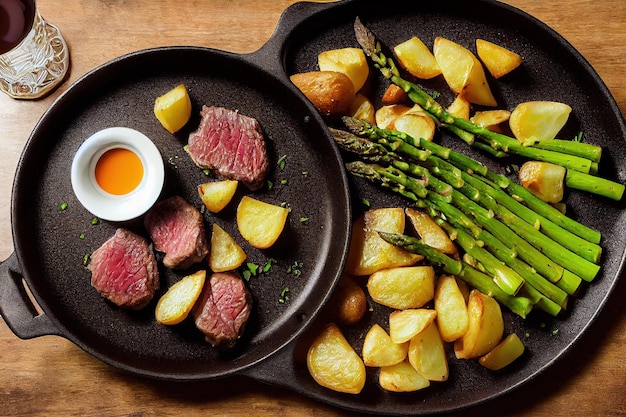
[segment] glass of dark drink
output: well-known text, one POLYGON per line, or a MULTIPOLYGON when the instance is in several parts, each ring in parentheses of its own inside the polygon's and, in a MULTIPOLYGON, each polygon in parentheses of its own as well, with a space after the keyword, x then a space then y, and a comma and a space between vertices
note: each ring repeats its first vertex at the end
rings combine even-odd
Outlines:
POLYGON ((69 67, 69 53, 66 43, 57 27, 44 20, 37 10, 35 0, 0 0, 0 90, 12 97, 18 99, 34 99, 42 97, 49 93, 63 81, 69 67))

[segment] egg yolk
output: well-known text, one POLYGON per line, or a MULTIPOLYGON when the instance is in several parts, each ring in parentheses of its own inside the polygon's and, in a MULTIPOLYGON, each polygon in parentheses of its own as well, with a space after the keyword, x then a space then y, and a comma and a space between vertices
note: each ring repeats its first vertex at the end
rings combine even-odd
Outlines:
POLYGON ((115 148, 105 152, 100 158, 96 164, 95 171, 95 177, 98 184, 103 190, 111 194, 118 195, 122 195, 127 194, 134 190, 140 183, 144 174, 144 168, 140 158, 133 152, 127 149, 121 148, 115 148))

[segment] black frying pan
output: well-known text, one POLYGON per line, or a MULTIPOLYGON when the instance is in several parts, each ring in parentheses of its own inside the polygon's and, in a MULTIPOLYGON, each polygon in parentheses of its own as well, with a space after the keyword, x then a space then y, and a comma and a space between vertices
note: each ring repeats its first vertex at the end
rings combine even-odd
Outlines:
MULTIPOLYGON (((524 357, 502 372, 489 372, 474 361, 458 361, 450 351, 450 380, 411 395, 386 393, 376 386, 377 371, 369 370, 367 386, 360 395, 339 394, 320 387, 310 378, 301 357, 308 337, 295 341, 306 329, 324 325, 324 316, 314 321, 335 283, 343 262, 350 217, 363 211, 358 201, 366 197, 375 208, 407 203, 357 180, 344 178, 336 152, 315 114, 287 82, 287 74, 316 69, 316 56, 321 50, 356 45, 351 27, 356 15, 389 47, 416 34, 429 45, 436 36, 446 36, 471 48, 478 36, 521 52, 525 64, 513 74, 492 84, 501 107, 512 109, 520 101, 541 99, 567 102, 574 110, 564 134, 572 136, 582 129, 587 140, 606 148, 601 175, 623 182, 626 172, 617 162, 625 159, 626 126, 618 108, 605 85, 581 55, 559 35, 529 15, 505 5, 489 1, 460 2, 447 0, 427 4, 408 0, 391 2, 347 1, 334 4, 295 4, 284 13, 273 36, 259 52, 243 56, 196 48, 168 48, 139 52, 119 59, 85 76, 55 102, 34 130, 19 165, 15 181, 12 206, 15 253, 1 265, 0 307, 4 318, 18 336, 26 338, 55 333, 67 338, 103 361, 138 374, 165 379, 202 380, 237 374, 285 387, 336 406, 374 414, 425 415, 456 411, 492 400, 536 378, 580 345, 583 335, 598 325, 597 318, 620 281, 626 244, 624 205, 572 191, 566 199, 572 216, 603 233, 604 256, 602 273, 572 304, 565 318, 553 319, 539 313, 522 320, 505 311, 506 331, 520 334, 528 350, 524 357), (265 197, 291 201, 293 209, 288 235, 276 252, 285 263, 306 257, 308 281, 296 281, 282 271, 276 280, 251 280, 250 286, 256 301, 255 318, 238 351, 223 356, 208 348, 190 326, 171 329, 156 325, 149 312, 131 314, 120 312, 103 302, 88 285, 88 277, 80 264, 83 252, 95 248, 113 232, 114 225, 87 226, 91 217, 77 205, 68 183, 72 151, 92 132, 111 123, 139 128, 156 141, 168 163, 166 195, 175 191, 193 199, 195 183, 203 178, 184 159, 180 143, 163 133, 150 114, 154 97, 181 80, 189 84, 195 107, 210 98, 258 118, 267 131, 274 156, 288 154, 290 182, 306 167, 315 186, 310 183, 266 193, 265 197), (20 295, 22 276, 45 313, 33 319, 29 302, 20 295), (297 217, 313 208, 315 225, 297 223, 297 217), (289 286, 291 298, 286 306, 276 302, 283 287, 289 286), (58 204, 68 200, 71 210, 60 214, 58 204), (87 229, 87 238, 80 242, 76 236, 87 229), (352 197, 345 195, 348 182, 352 197)), ((375 322, 385 325, 389 311, 376 306, 359 325, 343 329, 358 351, 366 330, 375 322)), ((440 141, 480 159, 497 171, 503 168, 442 134, 440 141)), ((444 104, 452 98, 440 79, 424 85, 440 92, 444 104)), ((379 98, 386 84, 374 76, 369 86, 372 96, 379 98)), ((271 254, 253 252, 250 257, 262 260, 271 254)), ((232 230, 228 217, 214 219, 232 230)), ((178 278, 165 272, 167 283, 178 278)), ((276 170, 271 175, 277 180, 284 175, 276 170)))

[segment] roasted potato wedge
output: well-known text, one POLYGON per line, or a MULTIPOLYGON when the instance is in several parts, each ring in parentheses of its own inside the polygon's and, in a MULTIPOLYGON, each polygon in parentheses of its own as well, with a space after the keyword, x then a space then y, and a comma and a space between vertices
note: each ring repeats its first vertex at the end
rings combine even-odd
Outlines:
POLYGON ((409 102, 408 96, 404 90, 398 86, 394 84, 390 84, 385 91, 381 99, 381 103, 384 105, 405 104, 409 102))
POLYGON ((550 101, 530 101, 518 104, 511 113, 509 120, 509 125, 513 134, 518 140, 524 144, 542 140, 554 139, 561 130, 566 124, 572 109, 569 105, 563 103, 550 101))
POLYGON ((356 220, 353 229, 348 256, 346 263, 345 272, 354 276, 370 275, 379 270, 395 267, 414 265, 424 257, 407 252, 388 243, 381 238, 377 232, 382 231, 401 233, 405 230, 405 216, 402 208, 383 208, 368 211, 356 220))
POLYGON ((407 356, 409 346, 408 342, 397 344, 393 342, 387 332, 379 324, 374 324, 367 333, 364 339, 362 350, 362 356, 365 365, 371 367, 380 367, 393 365, 403 361, 407 356))
POLYGON ((508 122, 511 113, 507 110, 489 110, 485 111, 480 111, 475 113, 469 120, 476 125, 483 127, 492 131, 500 133, 503 131, 502 126, 505 122, 508 122))
POLYGON ((463 94, 466 99, 471 103, 487 106, 496 106, 497 104, 489 86, 482 64, 473 53, 461 45, 457 43, 442 37, 436 37, 433 49, 434 55, 440 67, 445 80, 452 91, 458 94, 463 94))
POLYGON ((458 284, 456 277, 449 275, 443 275, 438 279, 435 287, 434 304, 435 311, 437 312, 437 324, 442 339, 447 342, 451 342, 460 338, 466 333, 469 326, 469 318, 465 298, 458 284))
POLYGON ((420 308, 433 299, 434 295, 434 282, 435 274, 432 266, 414 266, 410 267, 403 267, 391 268, 375 272, 369 277, 367 286, 370 296, 374 302, 399 310, 413 308, 420 308))
POLYGON ((287 208, 275 205, 258 200, 249 196, 244 196, 239 203, 237 210, 237 225, 240 233, 254 248, 265 249, 271 247, 279 237, 283 230, 286 223, 289 211, 287 208))
POLYGON ((407 360, 394 365, 383 367, 380 369, 379 378, 379 383, 382 388, 388 391, 395 392, 410 392, 419 390, 430 386, 430 381, 426 378, 418 373, 415 369, 407 360))
POLYGON ((364 388, 366 377, 366 370, 362 360, 352 347, 336 324, 331 323, 315 338, 308 350, 307 357, 307 366, 310 374, 319 385, 335 391, 353 394, 358 394, 364 388))
POLYGON ((424 139, 428 141, 432 141, 436 131, 436 126, 434 120, 429 116, 422 112, 420 113, 414 113, 408 112, 395 119, 394 124, 394 129, 407 134, 416 139, 424 139))
POLYGON ((414 309, 398 310, 391 313, 389 317, 389 333, 391 338, 394 343, 403 343, 408 341, 421 332, 435 320, 436 316, 436 311, 434 310, 421 308, 423 309, 414 309))
POLYGON ((491 370, 498 370, 503 368, 511 363, 521 356, 526 349, 516 333, 512 333, 505 338, 496 346, 490 351, 479 359, 480 364, 491 370))
POLYGON ((376 125, 382 129, 394 129, 394 123, 397 118, 405 114, 411 110, 410 106, 403 104, 393 104, 379 107, 375 113, 375 117, 376 125))
POLYGON ((370 99, 361 93, 357 93, 356 97, 349 110, 348 115, 357 119, 367 120, 367 121, 375 125, 375 109, 373 104, 370 99))
POLYGON ((413 37, 393 47, 394 53, 400 65, 406 69, 409 73, 418 78, 423 79, 431 79, 441 74, 441 70, 438 63, 430 49, 417 37, 413 37))
POLYGON ((335 290, 329 303, 329 307, 332 311, 332 315, 340 324, 351 325, 355 324, 361 320, 367 311, 367 298, 364 291, 355 281, 352 277, 344 274, 341 278, 335 290))
POLYGON ((243 264, 247 257, 246 253, 237 242, 233 239, 231 235, 218 225, 215 222, 212 227, 212 232, 208 262, 212 271, 219 272, 231 271, 236 269, 243 264))
POLYGON ((293 74, 290 79, 312 103, 322 116, 331 119, 339 117, 348 114, 356 96, 353 84, 349 77, 343 73, 334 71, 314 71, 303 73, 293 74))
POLYGON ((238 185, 238 181, 234 180, 222 180, 202 184, 198 186, 198 193, 203 203, 208 210, 213 213, 217 213, 224 209, 229 204, 236 192, 238 185))
POLYGON ((165 294, 158 301, 155 311, 155 315, 157 322, 167 325, 174 325, 182 322, 189 314, 202 291, 206 277, 206 271, 202 270, 190 275, 186 276, 171 286, 165 294))
POLYGON ((464 96, 459 94, 455 98, 455 99, 447 109, 449 113, 457 117, 467 120, 470 118, 471 104, 466 100, 464 96))
POLYGON ((323 51, 318 56, 318 64, 320 71, 332 71, 344 73, 353 83, 354 91, 357 92, 363 87, 369 75, 369 66, 363 50, 359 48, 348 47, 344 48, 323 51))
POLYGON ((445 231, 432 219, 428 213, 408 207, 405 212, 411 224, 417 233, 426 244, 442 252, 455 257, 458 255, 458 250, 456 246, 445 231))
POLYGON ((422 331, 410 340, 408 355, 409 363, 423 376, 431 381, 447 381, 449 372, 448 363, 443 341, 440 336, 436 322, 433 322, 422 331))
POLYGON ((190 98, 187 90, 184 84, 180 84, 155 100, 154 109, 155 116, 166 130, 171 133, 174 133, 181 129, 190 119, 192 107, 190 98))
POLYGON ((477 54, 487 69, 494 78, 497 79, 509 73, 521 65, 523 61, 520 55, 512 51, 494 43, 481 39, 476 39, 476 46, 477 54))
POLYGON ((542 200, 549 203, 559 203, 563 199, 565 186, 565 178, 567 171, 564 167, 546 162, 536 161, 527 161, 519 168, 518 177, 522 186, 530 191, 542 200))
POLYGON ((501 340, 503 335, 504 327, 503 319, 500 306, 495 299, 476 290, 471 290, 468 306, 469 326, 465 334, 454 342, 454 349, 456 357, 460 359, 465 359, 478 357, 484 355, 496 346, 501 340))

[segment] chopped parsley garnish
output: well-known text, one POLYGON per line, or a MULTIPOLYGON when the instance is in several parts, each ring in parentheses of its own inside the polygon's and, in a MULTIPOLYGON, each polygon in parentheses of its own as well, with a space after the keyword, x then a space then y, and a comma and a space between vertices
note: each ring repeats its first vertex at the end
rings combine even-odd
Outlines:
POLYGON ((269 258, 264 266, 262 270, 264 274, 265 273, 266 273, 270 270, 272 266, 276 261, 274 258, 269 258))
POLYGON ((83 233, 82 232, 79 236, 80 239, 84 239, 85 238, 85 234, 83 233))
POLYGON ((365 207, 369 208, 371 205, 370 201, 369 200, 364 198, 364 199, 361 200, 361 204, 365 207))
POLYGON ((308 217, 300 217, 299 221, 302 223, 305 223, 309 221, 311 219, 308 217))
POLYGON ((90 258, 90 254, 85 254, 83 257, 83 265, 86 266, 88 265, 90 258))
POLYGON ((303 170, 302 169, 301 174, 305 176, 308 175, 309 171, 307 170, 303 170))
POLYGON ((281 181, 280 179, 280 184, 282 185, 286 185, 288 182, 288 180, 286 179, 282 179, 281 181))
POLYGON ((271 191, 273 189, 274 185, 274 184, 271 180, 267 180, 266 183, 266 184, 268 191, 271 191))
POLYGON ((91 224, 94 225, 98 225, 100 221, 99 220, 97 217, 93 217, 91 221, 91 224))
POLYGON ((296 261, 287 269, 287 273, 292 274, 297 276, 301 275, 302 271, 303 263, 302 261, 296 261))
POLYGON ((286 160, 287 156, 285 155, 284 155, 278 159, 277 164, 280 170, 284 170, 284 169, 286 165, 286 160))
POLYGON ((60 210, 63 211, 67 209, 68 208, 68 204, 67 202, 63 202, 60 206, 60 210))
POLYGON ((279 300, 278 299, 279 303, 283 304, 287 301, 289 300, 288 293, 289 293, 289 289, 290 288, 286 287, 281 292, 279 300))

